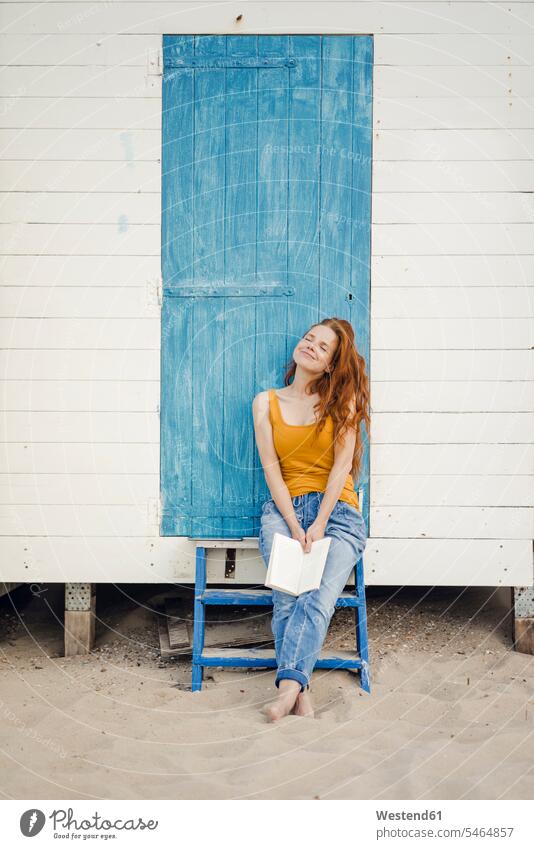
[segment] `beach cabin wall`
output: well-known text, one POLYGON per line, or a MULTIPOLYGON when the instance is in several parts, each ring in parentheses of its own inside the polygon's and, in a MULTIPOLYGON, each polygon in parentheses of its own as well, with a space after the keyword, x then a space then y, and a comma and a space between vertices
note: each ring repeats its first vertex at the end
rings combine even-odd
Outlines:
MULTIPOLYGON (((194 547, 187 539, 160 535, 161 161, 162 36, 179 34, 306 33, 372 35, 374 44, 370 360, 372 403, 369 503, 370 538, 364 560, 367 584, 532 586, 532 328, 534 87, 532 73, 534 6, 523 2, 290 2, 194 2, 13 2, 2 6, 1 58, 1 238, 3 420, 2 485, 2 581, 191 582, 194 577, 194 547)), ((261 582, 265 570, 258 554, 237 548, 234 582, 261 582)), ((224 550, 213 550, 208 563, 209 581, 224 581, 224 550)))

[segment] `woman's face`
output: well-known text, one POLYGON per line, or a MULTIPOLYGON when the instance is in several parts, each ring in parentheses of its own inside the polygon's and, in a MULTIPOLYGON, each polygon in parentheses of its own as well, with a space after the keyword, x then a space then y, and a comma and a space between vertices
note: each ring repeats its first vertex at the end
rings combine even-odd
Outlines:
POLYGON ((325 325, 316 325, 310 329, 297 344, 293 353, 293 358, 297 365, 316 376, 320 375, 329 370, 338 342, 336 333, 329 327, 325 325))

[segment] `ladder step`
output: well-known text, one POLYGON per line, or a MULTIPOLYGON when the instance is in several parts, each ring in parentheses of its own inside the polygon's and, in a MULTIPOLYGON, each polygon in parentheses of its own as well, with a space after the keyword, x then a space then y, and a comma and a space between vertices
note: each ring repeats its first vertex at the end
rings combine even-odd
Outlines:
POLYGON ((232 588, 230 589, 207 589, 201 594, 201 599, 204 604, 231 605, 268 605, 272 604, 272 592, 268 589, 240 589, 232 588))
MULTIPOLYGON (((267 589, 227 589, 207 589, 199 596, 202 603, 206 605, 272 605, 272 595, 271 590, 267 589)), ((352 591, 344 591, 338 599, 335 606, 337 608, 343 608, 347 607, 351 608, 364 605, 364 600, 352 591)))
MULTIPOLYGON (((277 667, 275 655, 273 649, 249 648, 220 648, 214 647, 204 649, 201 656, 197 658, 193 657, 193 662, 203 666, 223 666, 230 667, 235 666, 273 668, 277 667)), ((353 651, 348 651, 323 649, 316 663, 316 668, 359 669, 362 665, 361 658, 353 651)))

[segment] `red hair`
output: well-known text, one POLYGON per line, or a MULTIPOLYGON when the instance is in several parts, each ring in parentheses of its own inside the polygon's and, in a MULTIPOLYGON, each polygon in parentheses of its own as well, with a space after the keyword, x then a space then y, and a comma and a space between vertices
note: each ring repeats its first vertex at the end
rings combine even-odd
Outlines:
MULTIPOLYGON (((334 425, 334 441, 352 428, 356 430, 356 440, 351 471, 354 481, 357 482, 363 453, 363 442, 360 424, 364 422, 368 438, 370 434, 370 399, 369 380, 365 368, 365 360, 356 348, 354 331, 350 322, 344 319, 332 317, 311 325, 302 338, 314 327, 321 325, 330 327, 336 334, 338 342, 330 367, 331 371, 320 376, 310 384, 310 394, 319 393, 320 399, 316 406, 316 414, 318 418, 317 433, 323 428, 328 415, 331 415, 334 425)), ((284 378, 285 385, 289 385, 296 371, 296 364, 293 358, 284 378)))

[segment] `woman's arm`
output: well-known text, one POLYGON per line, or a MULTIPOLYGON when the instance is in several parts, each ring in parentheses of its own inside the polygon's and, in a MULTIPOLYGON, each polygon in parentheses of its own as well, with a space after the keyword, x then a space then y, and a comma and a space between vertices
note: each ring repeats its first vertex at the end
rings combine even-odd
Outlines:
POLYGON ((334 461, 317 516, 314 522, 308 529, 306 536, 306 541, 309 546, 304 550, 309 551, 313 540, 322 538, 330 515, 343 489, 347 476, 351 470, 356 439, 356 430, 348 429, 334 445, 334 461))
POLYGON ((356 439, 356 433, 351 430, 344 434, 342 445, 335 447, 335 459, 330 473, 325 491, 317 517, 317 521, 326 526, 329 517, 344 487, 347 476, 350 472, 352 467, 353 455, 356 439))
POLYGON ((275 450, 271 423, 269 416, 269 398, 267 390, 257 394, 253 400, 252 406, 256 443, 268 486, 274 501, 292 533, 293 537, 297 539, 304 538, 304 532, 297 519, 290 494, 281 472, 278 456, 275 450))

